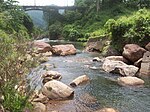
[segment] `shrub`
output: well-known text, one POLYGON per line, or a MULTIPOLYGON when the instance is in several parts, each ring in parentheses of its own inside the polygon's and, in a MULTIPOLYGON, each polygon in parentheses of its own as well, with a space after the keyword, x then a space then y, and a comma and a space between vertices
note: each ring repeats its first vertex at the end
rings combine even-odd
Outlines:
POLYGON ((8 0, 6 1, 1 1, 0 8, 0 60, 1 58, 0 65, 0 99, 2 95, 5 99, 1 102, 3 106, 6 111, 15 112, 22 112, 25 107, 29 104, 27 100, 28 100, 29 94, 30 92, 26 94, 27 93, 19 93, 15 87, 15 86, 20 84, 20 83, 25 81, 25 74, 29 72, 30 65, 32 64, 33 65, 32 61, 30 61, 31 64, 29 64, 25 57, 27 49, 27 38, 29 38, 29 33, 33 32, 31 30, 33 26, 32 21, 29 21, 29 16, 27 19, 25 12, 21 11, 19 7, 15 5, 12 4, 16 2, 13 0, 8 0), (23 23, 26 22, 26 24, 23 23))
POLYGON ((62 33, 62 27, 61 23, 57 21, 58 22, 56 22, 53 24, 49 26, 49 33, 50 39, 59 39, 62 33))
POLYGON ((80 33, 76 28, 75 29, 73 25, 66 25, 63 29, 63 37, 67 40, 73 41, 77 41, 78 39, 79 38, 84 37, 82 33, 80 33))
POLYGON ((73 23, 74 21, 79 20, 82 18, 82 14, 80 12, 76 11, 66 11, 63 15, 67 23, 70 24, 68 23, 73 23))
POLYGON ((148 42, 150 41, 150 12, 148 10, 144 9, 140 9, 139 11, 128 17, 127 16, 123 16, 116 20, 112 19, 110 19, 106 22, 105 27, 107 31, 107 33, 111 34, 112 40, 112 44, 116 45, 119 47, 117 48, 124 46, 124 44, 129 43, 134 43, 142 45, 144 45, 148 42))
POLYGON ((3 105, 5 109, 5 110, 9 110, 11 112, 23 112, 23 111, 25 108, 26 107, 31 109, 32 107, 32 106, 28 101, 29 95, 23 95, 18 92, 15 90, 13 84, 12 86, 12 82, 10 82, 8 83, 3 86, 3 90, 4 100, 3 105))
POLYGON ((13 112, 17 112, 21 111, 25 108, 28 103, 27 98, 28 100, 28 95, 22 94, 22 95, 15 90, 15 85, 17 85, 22 81, 23 81, 25 77, 23 74, 26 74, 28 69, 30 67, 28 62, 24 60, 24 57, 26 53, 26 45, 22 44, 24 42, 23 38, 22 40, 15 38, 15 36, 6 34, 4 31, 0 30, 0 60, 1 58, 0 65, 0 96, 1 94, 4 96, 4 100, 2 103, 5 109, 10 111, 13 112))

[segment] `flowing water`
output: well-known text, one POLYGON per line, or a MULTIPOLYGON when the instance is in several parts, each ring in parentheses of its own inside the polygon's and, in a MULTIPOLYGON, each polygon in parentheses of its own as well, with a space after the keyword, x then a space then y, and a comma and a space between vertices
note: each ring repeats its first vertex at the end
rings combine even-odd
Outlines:
MULTIPOLYGON (((60 80, 64 83, 69 85, 70 82, 77 77, 85 74, 90 77, 90 82, 85 85, 79 86, 75 88, 74 87, 75 92, 75 96, 72 100, 60 101, 50 101, 47 106, 48 108, 48 112, 55 110, 57 110, 60 112, 94 112, 94 111, 104 107, 111 107, 116 109, 120 111, 121 112, 150 112, 150 79, 145 79, 146 84, 142 87, 123 87, 118 85, 114 80, 116 80, 119 76, 115 74, 110 74, 106 73, 99 68, 103 64, 99 62, 94 62, 92 61, 93 57, 98 56, 100 55, 97 53, 92 53, 82 52, 83 48, 80 44, 74 43, 74 44, 78 50, 76 55, 66 56, 56 56, 50 57, 48 62, 45 63, 48 63, 54 66, 49 69, 60 72, 62 75, 62 79, 60 80), (91 69, 90 67, 94 67, 93 66, 97 68, 96 70, 91 69)), ((41 66, 40 66, 35 73, 30 74, 28 78, 30 78, 33 85, 41 84, 41 80, 40 79, 41 75, 36 75, 38 74, 42 74, 43 70, 41 70, 41 66)), ((56 42, 51 42, 51 44, 59 44, 56 42)))

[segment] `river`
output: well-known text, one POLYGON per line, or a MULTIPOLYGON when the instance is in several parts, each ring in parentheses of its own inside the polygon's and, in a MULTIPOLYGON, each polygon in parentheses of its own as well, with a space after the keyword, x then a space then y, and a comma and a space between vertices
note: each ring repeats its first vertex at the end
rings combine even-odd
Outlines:
MULTIPOLYGON (((101 108, 106 107, 111 107, 116 109, 120 111, 121 112, 150 112, 150 79, 144 79, 146 84, 142 87, 123 87, 118 85, 114 80, 115 80, 119 77, 117 74, 113 74, 107 73, 101 70, 100 67, 103 64, 99 62, 93 62, 92 59, 100 54, 96 53, 88 53, 83 51, 83 48, 81 44, 77 43, 73 43, 76 47, 78 49, 76 55, 66 56, 54 56, 50 57, 48 62, 45 62, 50 64, 55 66, 56 67, 51 67, 51 70, 57 71, 61 73, 62 77, 61 81, 64 83, 69 85, 70 82, 77 77, 85 74, 90 77, 90 82, 85 85, 77 86, 79 87, 74 88, 75 92, 75 96, 72 100, 64 101, 51 101, 47 104, 48 110, 48 112, 55 110, 57 110, 60 112, 92 112, 101 108), (89 67, 95 67, 98 69, 94 70, 89 67)), ((36 84, 41 84, 40 80, 34 79, 41 76, 37 75, 42 72, 36 71, 39 72, 39 73, 38 72, 35 77, 34 75, 36 74, 31 74, 29 75, 30 79, 32 77, 31 81, 32 83, 32 79, 36 80, 36 84)), ((50 44, 59 44, 61 43, 55 42, 50 42, 50 44)), ((65 43, 64 41, 63 44, 65 43)))

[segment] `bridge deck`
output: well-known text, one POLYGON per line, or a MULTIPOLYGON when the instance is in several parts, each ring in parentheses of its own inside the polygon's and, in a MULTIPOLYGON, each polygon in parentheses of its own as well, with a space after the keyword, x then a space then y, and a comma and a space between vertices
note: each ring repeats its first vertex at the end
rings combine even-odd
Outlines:
POLYGON ((48 9, 46 8, 51 9, 55 9, 59 10, 60 9, 73 10, 79 9, 80 10, 85 9, 85 7, 69 6, 22 6, 25 11, 30 10, 39 10, 48 9))

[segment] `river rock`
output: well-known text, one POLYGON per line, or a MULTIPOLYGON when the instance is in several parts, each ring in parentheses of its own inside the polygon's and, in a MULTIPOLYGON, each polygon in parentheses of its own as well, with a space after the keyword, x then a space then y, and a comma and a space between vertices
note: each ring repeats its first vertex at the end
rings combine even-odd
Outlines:
POLYGON ((66 56, 67 55, 72 55, 76 54, 76 48, 73 46, 75 45, 69 44, 65 45, 58 45, 52 46, 52 53, 56 55, 66 56))
POLYGON ((36 96, 33 100, 33 102, 39 102, 44 103, 44 104, 48 102, 48 98, 44 95, 41 93, 37 95, 36 96))
POLYGON ((43 69, 47 71, 53 68, 55 68, 57 67, 53 64, 52 64, 47 63, 43 64, 43 69))
POLYGON ((101 68, 94 66, 90 66, 89 68, 93 70, 97 70, 101 68))
POLYGON ((134 67, 135 66, 140 68, 141 67, 142 59, 141 57, 139 60, 134 63, 134 67))
POLYGON ((39 103, 35 103, 33 104, 34 108, 33 112, 46 112, 46 107, 43 103, 37 102, 39 103))
POLYGON ((148 50, 145 54, 144 52, 144 56, 143 56, 141 65, 140 74, 142 76, 150 76, 150 52, 148 50))
POLYGON ((104 45, 104 43, 102 42, 103 41, 98 38, 89 38, 88 42, 87 40, 86 51, 94 52, 95 51, 102 51, 102 49, 104 45))
POLYGON ((59 81, 54 80, 47 82, 42 89, 42 93, 50 99, 66 99, 72 97, 73 97, 74 93, 73 89, 61 82, 59 81))
POLYGON ((104 59, 106 59, 116 61, 121 61, 128 64, 130 62, 122 56, 109 56, 104 59))
POLYGON ((92 61, 103 62, 101 61, 103 60, 98 57, 94 57, 92 61))
POLYGON ((40 57, 38 61, 41 63, 44 63, 48 61, 48 57, 42 56, 44 57, 40 57))
POLYGON ((121 77, 117 79, 119 85, 126 86, 137 86, 145 84, 144 83, 144 81, 143 80, 136 77, 132 77, 128 76, 130 77, 121 77))
POLYGON ((103 64, 102 66, 103 70, 110 73, 110 72, 113 73, 121 74, 123 76, 135 76, 138 71, 139 68, 132 65, 128 65, 121 61, 115 61, 106 59, 103 64))
POLYGON ((37 48, 37 49, 39 53, 43 53, 48 52, 52 50, 52 47, 47 43, 39 41, 34 41, 33 43, 33 47, 37 48))
POLYGON ((105 108, 101 109, 94 112, 119 112, 119 111, 112 108, 105 108))
POLYGON ((150 50, 150 41, 145 47, 149 52, 150 50))
POLYGON ((129 44, 125 45, 126 46, 122 49, 124 49, 123 54, 124 57, 128 59, 132 62, 133 62, 133 63, 137 61, 141 58, 143 57, 143 55, 146 51, 146 50, 138 45, 134 44, 129 44))
POLYGON ((52 52, 50 51, 49 51, 45 53, 42 53, 43 56, 47 57, 52 56, 52 52))
POLYGON ((83 75, 81 76, 80 76, 73 80, 70 84, 72 87, 75 87, 79 85, 80 84, 82 84, 89 81, 90 80, 88 76, 87 75, 83 75))
POLYGON ((60 80, 62 77, 60 73, 56 71, 47 71, 47 72, 43 74, 42 79, 43 77, 43 82, 44 84, 49 81, 53 79, 58 80, 60 80))

